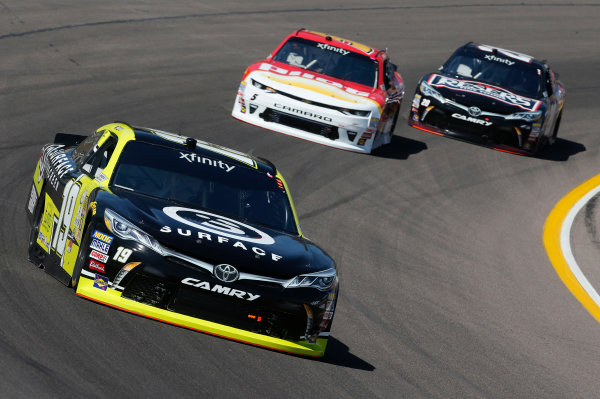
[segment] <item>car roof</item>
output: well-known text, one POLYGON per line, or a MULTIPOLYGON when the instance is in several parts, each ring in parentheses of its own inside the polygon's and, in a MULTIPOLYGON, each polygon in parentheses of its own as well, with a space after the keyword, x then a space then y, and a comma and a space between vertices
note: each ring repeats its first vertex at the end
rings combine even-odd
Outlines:
POLYGON ((184 149, 189 152, 193 152, 201 156, 208 156, 229 163, 235 163, 242 167, 251 167, 262 173, 270 173, 274 175, 277 173, 275 165, 269 161, 265 159, 207 142, 190 137, 182 135, 144 127, 125 125, 132 129, 135 135, 135 140, 152 144, 160 145, 179 150, 184 149))
POLYGON ((368 56, 373 59, 377 58, 377 56, 385 52, 385 51, 350 40, 320 32, 308 30, 301 28, 287 37, 294 36, 299 37, 323 43, 329 43, 338 47, 342 48, 364 55, 368 56))
POLYGON ((496 46, 472 42, 468 42, 457 50, 466 49, 475 50, 483 53, 487 53, 491 52, 498 55, 508 57, 512 60, 519 62, 533 65, 543 70, 545 68, 546 62, 545 60, 539 60, 532 56, 514 51, 501 48, 496 46))

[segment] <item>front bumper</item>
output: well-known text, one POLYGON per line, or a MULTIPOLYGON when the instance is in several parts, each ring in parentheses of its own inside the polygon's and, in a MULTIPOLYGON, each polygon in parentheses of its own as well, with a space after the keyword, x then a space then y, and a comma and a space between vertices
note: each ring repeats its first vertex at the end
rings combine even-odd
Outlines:
POLYGON ((408 121, 409 125, 420 130, 430 133, 473 143, 500 151, 523 155, 533 155, 537 147, 537 143, 541 136, 541 121, 529 122, 514 120, 508 120, 499 114, 485 113, 477 117, 473 117, 464 110, 468 107, 448 101, 445 105, 440 103, 417 92, 414 97, 408 121))
POLYGON ((293 354, 314 357, 320 357, 324 355, 329 335, 317 337, 311 343, 309 340, 291 341, 252 332, 185 315, 132 300, 123 297, 122 292, 108 287, 104 287, 92 278, 82 275, 79 280, 76 294, 84 298, 91 300, 128 312, 178 326, 237 341, 257 346, 293 354))
POLYGON ((304 99, 286 92, 274 90, 263 90, 254 86, 250 78, 241 82, 232 111, 232 116, 237 119, 256 126, 277 132, 328 146, 350 151, 362 153, 370 153, 372 149, 387 143, 375 141, 380 122, 379 108, 374 105, 370 111, 365 111, 365 115, 346 115, 334 107, 327 104, 315 103, 308 98, 304 99))

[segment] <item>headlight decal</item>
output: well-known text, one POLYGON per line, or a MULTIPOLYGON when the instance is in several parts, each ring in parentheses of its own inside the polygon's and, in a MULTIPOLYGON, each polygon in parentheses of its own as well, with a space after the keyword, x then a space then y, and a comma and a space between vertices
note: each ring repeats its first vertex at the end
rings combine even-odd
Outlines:
POLYGON ((286 288, 292 288, 309 287, 316 288, 322 291, 325 291, 331 288, 337 280, 337 274, 335 269, 331 268, 323 271, 314 273, 299 275, 292 279, 286 284, 286 288))
POLYGON ((135 241, 164 256, 164 251, 158 241, 151 236, 140 229, 115 212, 107 208, 104 214, 105 218, 105 222, 109 230, 118 237, 122 239, 135 241))
POLYGON ((433 98, 442 103, 446 103, 446 99, 435 89, 427 83, 424 80, 420 85, 420 89, 422 94, 428 97, 429 97, 433 98))
POLYGON ((510 120, 523 120, 529 122, 533 122, 539 120, 542 116, 542 111, 534 111, 530 112, 519 112, 511 114, 506 116, 505 119, 510 120))

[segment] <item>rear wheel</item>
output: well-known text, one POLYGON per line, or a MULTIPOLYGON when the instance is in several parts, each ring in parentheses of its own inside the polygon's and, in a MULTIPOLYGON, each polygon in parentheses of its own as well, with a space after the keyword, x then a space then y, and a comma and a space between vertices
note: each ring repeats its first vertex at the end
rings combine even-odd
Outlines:
MULTIPOLYGON (((40 226, 44 216, 45 198, 45 192, 42 190, 35 208, 32 226, 30 231, 28 252, 29 260, 41 268, 43 268, 43 262, 47 254, 41 246, 37 242, 39 236, 40 238, 40 226)), ((50 237, 45 237, 48 242, 50 237)))

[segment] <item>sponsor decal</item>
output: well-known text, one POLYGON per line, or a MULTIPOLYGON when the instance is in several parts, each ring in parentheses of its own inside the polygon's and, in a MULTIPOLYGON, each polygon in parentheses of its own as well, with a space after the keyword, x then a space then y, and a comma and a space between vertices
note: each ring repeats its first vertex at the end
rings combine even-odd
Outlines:
POLYGON ((267 245, 274 244, 274 239, 270 236, 254 227, 229 218, 197 209, 183 207, 172 206, 163 208, 163 212, 172 219, 192 227, 222 236, 248 242, 267 245))
POLYGON ((94 280, 93 287, 105 291, 107 290, 109 283, 109 281, 107 277, 99 275, 100 274, 95 274, 95 278, 94 280))
POLYGON ((195 153, 188 153, 180 152, 180 159, 184 159, 191 163, 198 163, 203 165, 207 165, 219 168, 229 172, 236 167, 233 165, 229 165, 221 160, 217 160, 210 158, 196 155, 195 153))
POLYGON ((97 202, 95 201, 91 203, 90 202, 90 207, 92 210, 92 215, 96 215, 96 210, 97 202))
POLYGON ((114 238, 114 237, 111 236, 103 233, 97 230, 95 230, 92 236, 92 237, 97 239, 105 243, 110 245, 112 242, 114 238))
POLYGON ((45 147, 40 165, 39 175, 48 178, 49 182, 54 189, 58 191, 59 179, 62 178, 67 174, 76 171, 73 161, 62 151, 63 145, 50 145, 45 147))
POLYGON ((93 270, 95 270, 102 273, 105 273, 105 265, 94 260, 90 260, 88 267, 93 270))
POLYGON ((79 208, 77 208, 77 216, 75 216, 75 240, 81 244, 81 236, 83 232, 83 223, 85 220, 85 213, 87 209, 87 203, 88 199, 87 190, 82 193, 79 202, 79 208))
POLYGON ((28 211, 33 214, 35 207, 36 203, 37 205, 38 196, 34 185, 32 185, 31 194, 30 192, 30 197, 28 205, 28 211))
POLYGON ((203 281, 197 279, 191 278, 186 278, 181 281, 182 285, 183 284, 206 290, 212 292, 218 293, 224 295, 230 296, 249 301, 253 301, 259 298, 261 296, 244 291, 230 288, 230 287, 218 285, 211 286, 209 282, 203 281))
POLYGON ((343 55, 346 55, 350 53, 350 51, 346 50, 324 43, 318 43, 317 46, 318 48, 335 52, 339 53, 343 55))
POLYGON ((511 58, 520 60, 529 63, 533 62, 533 57, 520 53, 509 50, 493 47, 485 45, 479 45, 478 48, 483 51, 490 52, 496 52, 502 54, 511 58))
POLYGON ((328 122, 332 122, 332 118, 316 114, 312 112, 303 110, 285 105, 284 105, 276 103, 275 102, 274 107, 288 112, 304 116, 328 122))
POLYGON ((277 254, 268 252, 262 248, 254 246, 249 246, 243 242, 266 245, 270 245, 275 242, 273 238, 267 234, 251 226, 232 219, 195 209, 180 207, 166 207, 162 209, 166 215, 179 222, 194 228, 196 230, 178 228, 174 229, 169 226, 163 226, 159 232, 169 234, 175 233, 181 236, 205 240, 222 244, 226 244, 245 251, 250 251, 259 256, 269 256, 274 262, 279 260, 283 257, 277 254))
POLYGON ((107 254, 110 248, 110 245, 95 238, 94 238, 90 244, 90 248, 94 249, 102 253, 107 254))
POLYGON ((507 90, 495 86, 485 85, 474 81, 460 80, 434 74, 428 79, 427 83, 436 87, 443 87, 454 90, 473 93, 494 99, 510 105, 516 106, 529 111, 534 111, 538 109, 541 103, 541 101, 528 98, 517 95, 507 90))
POLYGON ((364 138, 360 138, 357 143, 360 146, 364 146, 366 141, 366 139, 364 138))
POLYGON ((275 178, 275 180, 280 190, 284 193, 285 193, 285 187, 283 183, 279 178, 275 178))
POLYGON ((108 255, 107 255, 95 250, 92 250, 89 256, 94 259, 99 261, 105 263, 107 262, 109 258, 108 255))
POLYGON ((412 105, 412 109, 415 113, 419 107, 420 101, 422 97, 421 95, 417 93, 414 97, 413 100, 412 105))
POLYGON ((44 234, 40 232, 38 235, 38 239, 43 246, 47 249, 49 248, 49 241, 48 239, 44 234))
POLYGON ((277 67, 273 65, 265 63, 263 63, 259 66, 259 70, 271 72, 283 75, 300 77, 308 79, 313 80, 333 86, 338 88, 348 93, 353 95, 357 95, 363 97, 369 97, 369 92, 360 91, 343 85, 341 83, 332 81, 315 75, 307 72, 297 71, 291 71, 284 68, 277 67))
POLYGON ((101 183, 107 180, 108 178, 104 174, 100 172, 101 173, 96 173, 95 178, 97 182, 101 183))
POLYGON ((487 60, 499 62, 503 63, 507 65, 511 66, 515 64, 515 62, 504 58, 498 57, 494 55, 485 55, 484 59, 485 58, 487 60))
POLYGON ((487 121, 472 117, 463 115, 461 114, 456 113, 452 114, 452 117, 458 119, 472 123, 477 124, 484 126, 488 126, 492 125, 492 122, 487 121))

